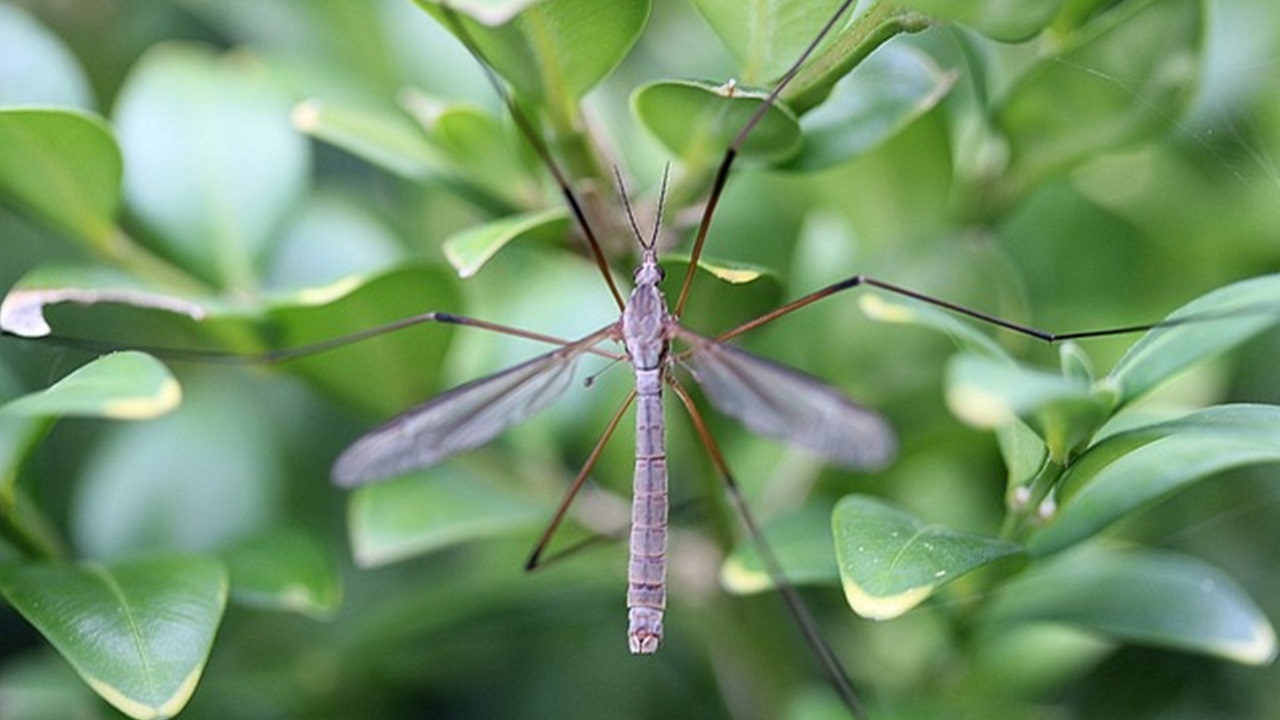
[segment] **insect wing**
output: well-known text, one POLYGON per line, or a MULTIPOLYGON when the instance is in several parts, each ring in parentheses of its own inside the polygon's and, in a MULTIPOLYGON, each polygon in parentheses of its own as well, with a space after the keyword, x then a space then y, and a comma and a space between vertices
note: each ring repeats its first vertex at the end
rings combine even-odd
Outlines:
POLYGON ((681 328, 677 334, 692 346, 682 359, 717 410, 738 420, 754 432, 812 452, 850 469, 875 469, 889 462, 897 449, 893 431, 882 417, 854 402, 838 390, 814 377, 681 328))
POLYGON ((351 487, 428 467, 451 455, 483 445, 508 428, 545 409, 568 388, 580 356, 603 338, 600 332, 587 338, 497 373, 462 385, 433 398, 361 437, 340 455, 332 470, 333 481, 339 486, 351 487))

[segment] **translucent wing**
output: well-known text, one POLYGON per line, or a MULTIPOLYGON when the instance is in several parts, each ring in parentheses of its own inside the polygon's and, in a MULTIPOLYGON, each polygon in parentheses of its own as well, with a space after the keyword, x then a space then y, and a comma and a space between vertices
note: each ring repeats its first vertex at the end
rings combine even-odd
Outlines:
POLYGON ((711 403, 717 410, 738 420, 754 432, 815 453, 841 466, 853 469, 873 469, 887 464, 897 449, 893 431, 882 417, 854 402, 838 390, 814 377, 680 328, 677 335, 692 346, 683 359, 711 403))
POLYGON ((545 409, 568 388, 580 355, 605 338, 605 329, 579 341, 492 375, 464 384, 435 397, 361 437, 340 455, 332 470, 333 482, 344 487, 351 487, 428 467, 451 455, 483 445, 511 426, 545 409))

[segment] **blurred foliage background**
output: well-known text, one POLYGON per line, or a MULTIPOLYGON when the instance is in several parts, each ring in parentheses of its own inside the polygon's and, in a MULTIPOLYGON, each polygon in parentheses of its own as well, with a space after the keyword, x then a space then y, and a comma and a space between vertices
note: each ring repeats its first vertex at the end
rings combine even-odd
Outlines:
MULTIPOLYGON (((49 525, 49 555, 112 562, 161 554, 214 554, 231 566, 231 600, 184 718, 428 717, 841 717, 796 631, 773 594, 736 596, 719 589, 720 564, 738 532, 714 474, 679 412, 669 413, 676 522, 667 644, 654 659, 626 654, 624 544, 597 543, 536 574, 520 570, 532 543, 629 384, 622 368, 588 367, 596 381, 494 444, 421 476, 349 495, 328 484, 330 462, 359 433, 436 392, 535 355, 537 344, 463 328, 423 326, 280 366, 175 360, 184 404, 163 418, 133 423, 66 417, 21 464, 21 484, 49 525), (307 582, 255 596, 249 548, 279 558, 307 582)), ((556 192, 518 138, 472 58, 434 19, 409 0, 8 1, 0 13, 0 105, 79 107, 107 117, 126 159, 119 227, 179 277, 150 276, 216 310, 204 324, 137 307, 57 306, 50 314, 57 332, 112 345, 216 349, 249 354, 318 341, 429 310, 446 310, 571 339, 616 318, 603 282, 554 212, 463 280, 445 255, 446 239, 497 217, 558 208, 556 192), (482 142, 459 157, 432 156, 448 143, 401 142, 405 126, 457 110, 482 142), (258 246, 212 252, 194 227, 258 246), (221 235, 218 208, 245 210, 221 235)), ((709 241, 709 258, 762 268, 763 278, 740 287, 702 276, 686 323, 710 335, 829 282, 860 272, 1044 329, 1063 331, 1149 323, 1213 287, 1280 269, 1280 7, 1244 0, 1066 1, 938 24, 885 46, 909 49, 937 94, 863 149, 774 168, 748 156, 731 179, 709 241), (1151 70, 1169 28, 1127 21, 1154 6, 1187 9, 1196 46, 1151 70), (1105 55, 1069 51, 1110 27, 1136 28, 1105 55), (1049 75, 1045 94, 1002 100, 1034 74, 1049 75)), ((998 643, 972 638, 964 620, 984 597, 938 598, 893 621, 873 624, 852 615, 833 581, 803 591, 877 717, 1267 717, 1280 700, 1276 670, 1036 628, 998 643)), ((995 535, 1005 513, 1006 472, 992 434, 965 427, 944 405, 943 368, 955 345, 934 332, 867 321, 853 296, 836 296, 740 340, 748 349, 820 376, 885 414, 901 434, 900 460, 876 475, 842 473, 715 417, 711 425, 761 517, 827 519, 836 498, 854 491, 879 495, 947 527, 995 535)), ((677 161, 669 227, 687 229, 719 151, 675 157, 632 112, 636 87, 666 77, 767 86, 780 68, 751 71, 688 2, 656 0, 636 44, 586 97, 581 118, 607 162, 621 165, 647 224, 664 166, 677 161)), ((1130 516, 1111 534, 1202 558, 1226 570, 1270 619, 1280 617, 1275 465, 1238 469, 1130 516)), ((0 611, 0 717, 115 717, 13 610, 0 611)), ((111 244, 19 202, 0 203, 0 283, 8 288, 34 268, 62 262, 147 272, 150 261, 110 254, 111 244)), ((1280 334, 1272 331, 1182 377, 1146 401, 1153 412, 1229 401, 1280 402, 1280 334)), ((563 545, 625 527, 632 448, 626 431, 606 449, 563 545)), ((5 399, 51 384, 94 353, 6 338, 0 344, 5 399)), ((1052 366, 1056 351, 1022 337, 998 336, 1012 353, 1052 366)), ((1084 342, 1095 367, 1109 368, 1132 338, 1084 342)), ((619 219, 607 171, 578 188, 619 219)), ((625 232, 609 244, 620 269, 633 260, 625 232)), ((948 2, 911 4, 947 17, 948 2)), ((668 288, 685 273, 677 255, 668 288)), ((6 545, 6 560, 31 551, 6 545)))

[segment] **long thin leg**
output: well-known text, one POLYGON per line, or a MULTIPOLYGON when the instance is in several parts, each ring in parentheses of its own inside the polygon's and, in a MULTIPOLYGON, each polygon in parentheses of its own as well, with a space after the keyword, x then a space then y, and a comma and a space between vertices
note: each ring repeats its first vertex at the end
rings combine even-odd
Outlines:
POLYGON ((741 147, 751 132, 775 103, 781 93, 797 74, 808 59, 852 4, 854 0, 845 0, 779 81, 775 85, 764 101, 731 142, 717 171, 708 201, 699 225, 691 255, 690 270, 686 275, 675 306, 674 314, 677 318, 682 314, 695 274, 694 270, 697 266, 715 210, 727 181, 730 169, 741 147))
MULTIPOLYGON (((130 345, 129 349, 145 352, 170 360, 236 365, 280 364, 329 351, 387 333, 427 323, 438 323, 472 327, 558 346, 568 346, 576 341, 464 316, 443 312, 427 312, 388 323, 301 346, 250 354, 213 350, 201 350, 139 345, 130 345)), ((52 335, 40 338, 20 338, 26 341, 47 341, 61 346, 95 351, 116 350, 119 346, 94 340, 65 336, 52 335)), ((594 347, 585 351, 612 360, 623 360, 625 355, 594 347)))
POLYGON ((777 589, 836 692, 857 720, 869 720, 844 667, 819 632, 816 621, 795 588, 787 578, 780 563, 766 542, 760 526, 746 502, 739 487, 720 450, 688 392, 669 374, 667 378, 669 384, 686 409, 709 456, 724 480, 727 492, 754 542, 761 558, 777 589))
POLYGON ((1189 322, 1192 318, 1166 322, 1060 333, 1046 331, 1004 319, 988 313, 970 308, 903 287, 862 275, 855 275, 822 288, 783 305, 769 312, 717 336, 714 340, 723 341, 740 335, 839 292, 858 287, 873 287, 896 295, 910 298, 1014 332, 1050 343, 1055 343, 1068 340, 1119 335, 1145 331, 1160 326, 1189 322))
POLYGON ((489 82, 502 100, 519 129, 553 177, 584 234, 595 262, 605 280, 619 310, 623 308, 625 303, 612 275, 600 244, 588 221, 580 203, 559 166, 529 119, 516 103, 455 12, 446 5, 442 9, 453 32, 477 61, 489 82))
POLYGON ((525 569, 531 571, 546 565, 542 556, 567 513, 569 507, 581 489, 608 441, 614 433, 622 418, 635 400, 637 393, 633 388, 629 393, 604 430, 573 482, 566 491, 555 513, 534 547, 525 565, 525 569))

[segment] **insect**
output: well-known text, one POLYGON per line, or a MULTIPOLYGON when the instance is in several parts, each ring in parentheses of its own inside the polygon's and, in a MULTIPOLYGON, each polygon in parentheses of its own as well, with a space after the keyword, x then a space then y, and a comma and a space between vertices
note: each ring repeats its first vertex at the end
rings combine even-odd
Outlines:
MULTIPOLYGON (((853 276, 809 294, 711 339, 683 327, 679 320, 690 293, 694 273, 689 271, 670 310, 659 286, 665 276, 656 256, 662 205, 648 240, 640 230, 619 175, 618 185, 642 259, 634 274, 635 286, 625 303, 612 277, 599 239, 566 177, 532 125, 506 91, 461 21, 445 10, 448 25, 482 64, 522 133, 556 181, 621 312, 621 319, 572 342, 556 341, 560 348, 504 371, 464 384, 411 410, 360 438, 339 457, 332 472, 337 485, 352 487, 428 467, 452 455, 485 444, 507 428, 543 410, 569 386, 578 359, 590 352, 632 365, 635 384, 597 444, 532 553, 527 566, 533 568, 623 414, 634 404, 636 434, 628 570, 628 646, 634 654, 654 654, 661 644, 666 603, 668 488, 663 391, 668 387, 689 412, 700 439, 719 471, 776 584, 846 705, 858 716, 863 710, 846 673, 816 631, 813 621, 774 559, 749 508, 743 502, 727 464, 675 369, 685 366, 714 407, 757 433, 798 446, 847 469, 870 470, 881 468, 892 458, 897 441, 885 420, 818 379, 733 348, 724 342, 836 293, 859 287, 871 287, 1050 342, 1134 332, 1149 326, 1061 334, 1047 333, 869 277, 853 276), (620 354, 599 350, 599 344, 611 341, 624 346, 620 354)), ((852 3, 844 2, 771 90, 760 107, 742 126, 726 150, 710 190, 693 242, 691 266, 697 265, 737 154, 756 126, 852 3)), ((475 323, 465 318, 444 317, 445 322, 475 323)), ((521 330, 488 327, 529 337, 521 330)))
MULTIPOLYGON (((741 498, 726 460, 693 402, 685 373, 690 373, 712 405, 761 434, 805 447, 836 465, 874 469, 892 453, 893 437, 884 421, 820 380, 737 349, 727 342, 830 295, 866 285, 1048 340, 1064 339, 858 275, 823 287, 745 324, 728 325, 731 329, 708 338, 679 325, 694 273, 690 270, 670 312, 658 292, 657 230, 662 220, 654 222, 654 233, 641 233, 634 211, 625 213, 641 257, 633 297, 620 321, 571 341, 439 312, 411 320, 485 327, 556 345, 553 351, 500 373, 468 383, 433 400, 351 447, 334 469, 335 480, 347 487, 426 465, 485 442, 510 425, 548 406, 571 382, 576 362, 589 355, 635 364, 637 388, 626 397, 569 490, 529 561, 532 566, 563 518, 575 491, 585 482, 604 444, 630 408, 637 408, 636 481, 646 500, 634 505, 630 646, 641 653, 655 651, 661 640, 664 559, 662 524, 665 520, 661 393, 667 392, 689 408, 696 433, 705 444, 713 465, 729 483, 729 498, 740 507, 749 535, 759 537, 759 524, 741 498), (823 423, 804 424, 819 414, 845 426, 836 432, 823 423), (621 350, 606 345, 621 342, 621 350)), ((763 561, 846 702, 858 713, 856 696, 777 563, 762 544, 763 561)), ((717 248, 726 237, 722 227, 710 228, 739 143, 755 137, 751 120, 741 123, 712 186, 706 210, 702 212, 692 254, 701 255, 704 240, 717 248)), ((600 228, 577 206, 586 204, 553 161, 547 164, 589 236, 600 228)), ((625 303, 605 262, 601 239, 587 244, 620 307, 625 303)), ((537 154, 542 154, 540 135, 524 129, 537 154)), ((283 352, 265 358, 277 360, 303 353, 283 352)), ((722 92, 738 94, 742 89, 729 82, 722 92)), ((766 106, 786 84, 779 80, 766 106)), ((894 413, 893 403, 875 403, 894 413)), ((627 191, 620 187, 621 200, 627 202, 627 191)), ((1111 72, 1102 78, 1124 78, 1111 72)), ((1108 333, 1079 333, 1083 337, 1108 333)))
MULTIPOLYGON (((427 467, 451 455, 485 444, 507 428, 545 408, 569 386, 577 360, 605 340, 620 343, 625 351, 611 357, 631 363, 636 382, 596 447, 607 441, 620 416, 635 405, 635 461, 628 568, 628 645, 634 654, 654 654, 661 644, 666 603, 668 488, 663 392, 669 386, 689 411, 705 445, 726 478, 731 477, 689 395, 672 372, 673 364, 686 364, 716 407, 760 433, 796 444, 849 468, 874 470, 891 459, 897 442, 885 421, 821 381, 699 335, 678 324, 695 275, 689 273, 672 312, 659 286, 665 275, 656 255, 661 205, 652 235, 645 241, 628 202, 627 215, 643 256, 634 274, 635 288, 623 304, 591 226, 555 161, 487 65, 486 70, 525 135, 555 177, 586 237, 622 314, 620 320, 556 350, 499 373, 468 383, 433 399, 365 435, 343 452, 334 465, 333 480, 342 487, 356 486, 427 467), (673 351, 675 342, 684 342, 687 350, 673 351)), ((696 266, 720 195, 739 147, 852 2, 843 3, 787 72, 727 150, 701 222, 692 256, 696 266)), ((829 650, 818 651, 850 708, 858 709, 856 695, 829 650)), ((573 497, 591 468, 586 464, 529 562, 532 568, 573 497)), ((810 634, 812 620, 788 586, 788 602, 810 634)), ((482 63, 478 48, 455 16, 450 15, 452 28, 482 63)), ((747 515, 753 533, 760 533, 747 515)))

